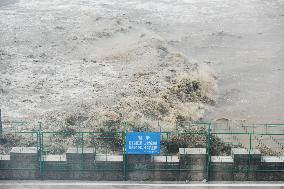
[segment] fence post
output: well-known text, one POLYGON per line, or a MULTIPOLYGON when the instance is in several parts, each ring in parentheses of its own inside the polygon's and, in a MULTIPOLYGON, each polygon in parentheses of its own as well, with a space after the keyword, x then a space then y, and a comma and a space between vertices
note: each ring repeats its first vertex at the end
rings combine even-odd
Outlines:
POLYGON ((40 133, 40 141, 41 139, 40 146, 41 144, 40 151, 40 159, 41 173, 41 178, 43 181, 44 177, 43 173, 44 169, 44 163, 43 159, 44 161, 43 156, 43 134, 41 130, 40 133))
POLYGON ((252 134, 250 131, 249 136, 249 156, 248 160, 247 175, 247 180, 249 180, 249 174, 250 174, 252 170, 251 169, 251 161, 252 157, 251 153, 252 147, 252 134))
POLYGON ((126 181, 127 181, 127 158, 128 160, 125 147, 125 131, 123 131, 122 134, 122 143, 123 147, 122 145, 123 160, 123 180, 126 181))
POLYGON ((84 149, 84 133, 82 131, 81 136, 81 149, 82 155, 84 151, 83 147, 84 149))
POLYGON ((3 126, 2 123, 2 117, 1 108, 0 111, 0 135, 2 135, 3 126))
POLYGON ((124 132, 128 131, 128 125, 127 121, 124 121, 120 122, 120 125, 122 129, 124 132))
MULTIPOLYGON (((37 152, 38 157, 39 173, 39 177, 42 181, 43 179, 43 155, 42 157, 43 151, 43 135, 40 129, 39 131, 38 129, 37 136, 37 150, 38 154, 37 152)), ((40 124, 40 128, 41 130, 41 122, 40 124)))
POLYGON ((39 129, 40 133, 42 130, 42 124, 43 123, 39 122, 39 129))
POLYGON ((211 123, 209 123, 208 126, 207 141, 207 151, 208 155, 207 162, 207 170, 206 168, 207 174, 207 181, 211 180, 210 179, 210 175, 211 159, 211 144, 212 140, 211 142, 212 138, 211 127, 211 123))

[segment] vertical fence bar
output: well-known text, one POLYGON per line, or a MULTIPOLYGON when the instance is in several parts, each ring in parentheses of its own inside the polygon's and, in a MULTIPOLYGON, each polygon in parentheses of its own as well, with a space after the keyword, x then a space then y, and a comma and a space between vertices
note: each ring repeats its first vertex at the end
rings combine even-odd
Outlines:
POLYGON ((211 133, 212 135, 211 130, 211 123, 209 123, 208 126, 207 141, 207 151, 208 155, 207 162, 207 169, 206 167, 207 175, 207 181, 211 180, 210 179, 210 174, 211 158, 211 142, 212 138, 211 133))
POLYGON ((37 133, 37 153, 38 163, 39 177, 42 181, 43 177, 43 156, 42 158, 43 151, 42 153, 43 147, 43 135, 41 131, 39 130, 37 133))
POLYGON ((251 153, 252 149, 252 134, 250 131, 249 136, 249 157, 248 161, 247 176, 247 180, 249 180, 249 175, 251 174, 252 170, 251 171, 252 165, 251 167, 252 155, 251 153))
POLYGON ((39 122, 39 131, 43 130, 42 129, 42 124, 43 123, 39 122))
POLYGON ((249 146, 250 144, 249 148, 251 151, 252 147, 252 133, 249 134, 250 143, 249 146))
POLYGON ((83 155, 84 150, 83 152, 84 144, 84 133, 82 131, 81 136, 81 149, 83 155))
POLYGON ((123 147, 122 145, 123 160, 123 180, 126 181, 127 181, 127 158, 125 146, 125 131, 123 131, 122 134, 122 143, 123 147))
POLYGON ((84 148, 83 150, 84 146, 84 134, 82 131, 81 136, 81 153, 80 166, 81 166, 80 169, 82 171, 84 171, 85 167, 84 166, 84 153, 83 155, 84 151, 84 148))
MULTIPOLYGON (((43 181, 44 177, 44 173, 43 175, 44 170, 43 169, 44 165, 43 154, 43 134, 41 130, 40 131, 40 176, 43 181)), ((41 123, 40 126, 41 128, 41 123)))
MULTIPOLYGON (((168 157, 167 159, 170 149, 170 143, 168 142, 167 144, 166 157, 166 162, 168 162, 168 157)), ((169 141, 169 134, 167 131, 167 140, 166 141, 169 141)), ((179 135, 179 133, 175 133, 178 135, 179 135)))
POLYGON ((0 135, 2 135, 3 126, 2 123, 2 113, 0 108, 0 135))
POLYGON ((42 146, 43 148, 42 141, 43 143, 41 129, 42 129, 41 126, 41 122, 38 122, 39 125, 37 135, 37 152, 38 152, 37 154, 38 158, 39 178, 42 179, 43 179, 43 175, 42 172, 43 174, 42 165, 42 146))

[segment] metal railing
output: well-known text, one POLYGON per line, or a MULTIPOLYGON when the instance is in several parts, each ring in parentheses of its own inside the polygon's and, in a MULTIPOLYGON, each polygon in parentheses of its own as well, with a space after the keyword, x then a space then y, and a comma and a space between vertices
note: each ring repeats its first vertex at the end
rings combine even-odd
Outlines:
MULTIPOLYGON (((241 124, 236 128, 231 124, 194 123, 189 125, 185 130, 170 132, 166 132, 160 129, 161 137, 161 152, 160 156, 152 156, 151 159, 143 159, 138 162, 129 162, 129 158, 124 149, 126 129, 118 132, 100 132, 66 131, 42 131, 40 125, 38 131, 29 131, 7 130, 3 129, 1 137, 1 154, 8 154, 12 147, 20 146, 23 147, 35 147, 37 151, 37 160, 38 164, 34 167, 24 166, 19 169, 26 170, 37 170, 40 179, 44 179, 48 177, 49 172, 59 171, 60 172, 76 171, 89 172, 113 172, 121 175, 122 180, 128 180, 128 176, 130 172, 153 172, 157 171, 164 172, 169 171, 178 172, 182 181, 184 172, 203 172, 207 180, 210 180, 210 173, 216 169, 212 158, 219 158, 215 156, 230 156, 232 148, 244 148, 248 150, 249 155, 241 168, 232 166, 231 169, 224 168, 223 173, 237 173, 244 174, 248 179, 253 174, 263 173, 269 171, 284 174, 284 170, 275 167, 265 168, 260 165, 257 166, 253 163, 255 155, 250 153, 257 149, 264 155, 269 156, 283 156, 284 138, 284 133, 282 132, 283 124, 265 124, 261 126, 255 126, 241 124), (179 163, 179 148, 206 148, 206 164, 203 168, 194 166, 194 163, 181 167, 179 163), (82 156, 73 162, 66 162, 66 150, 72 148, 82 156), (86 159, 83 154, 91 150, 94 155, 92 163, 86 165, 86 159), (109 166, 108 161, 118 162, 109 166), (161 166, 158 162, 164 162, 161 166), (277 132, 274 131, 277 126, 277 132)), ((8 171, 13 168, 1 166, 1 169, 8 171)), ((8 122, 3 122, 4 127, 8 122)))

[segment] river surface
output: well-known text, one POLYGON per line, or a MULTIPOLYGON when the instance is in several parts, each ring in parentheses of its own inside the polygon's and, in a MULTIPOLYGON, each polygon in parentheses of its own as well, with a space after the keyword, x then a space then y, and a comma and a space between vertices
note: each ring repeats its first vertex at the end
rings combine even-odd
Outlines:
POLYGON ((18 0, 0 0, 0 7, 4 7, 14 4, 18 2, 18 0))

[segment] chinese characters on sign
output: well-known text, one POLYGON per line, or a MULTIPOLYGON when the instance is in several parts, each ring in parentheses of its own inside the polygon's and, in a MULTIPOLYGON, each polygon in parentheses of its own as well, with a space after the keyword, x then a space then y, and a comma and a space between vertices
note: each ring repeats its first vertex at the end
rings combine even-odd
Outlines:
POLYGON ((158 132, 128 132, 130 133, 126 133, 126 141, 125 146, 127 155, 128 154, 160 154, 160 133, 158 132))

